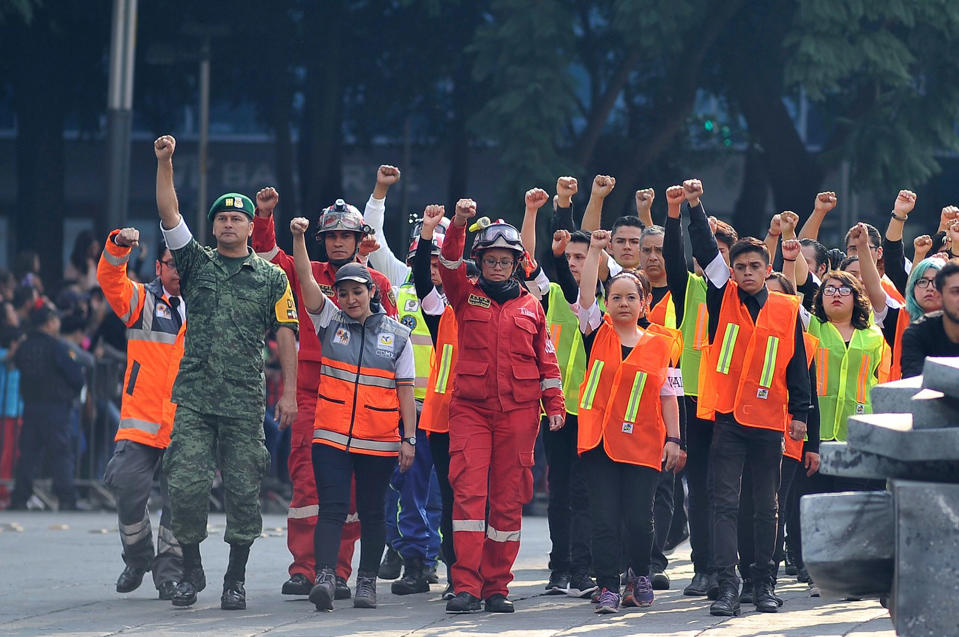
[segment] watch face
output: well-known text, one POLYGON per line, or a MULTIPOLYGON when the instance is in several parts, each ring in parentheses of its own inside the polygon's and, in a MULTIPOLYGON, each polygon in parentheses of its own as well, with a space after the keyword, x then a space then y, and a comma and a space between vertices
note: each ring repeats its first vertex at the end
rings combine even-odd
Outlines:
POLYGON ((416 445, 416 437, 410 437, 405 439, 408 443, 414 446, 416 445))

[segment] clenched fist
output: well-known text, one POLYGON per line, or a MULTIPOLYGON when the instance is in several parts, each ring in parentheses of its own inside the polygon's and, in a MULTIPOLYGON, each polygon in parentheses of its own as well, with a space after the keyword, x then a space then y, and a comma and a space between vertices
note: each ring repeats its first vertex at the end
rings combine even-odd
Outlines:
POLYGON ((783 260, 795 261, 801 253, 801 243, 796 239, 788 239, 783 241, 781 246, 782 250, 783 260))
POLYGON ((259 216, 268 217, 272 215, 279 199, 277 190, 272 187, 267 187, 258 191, 256 195, 256 211, 259 216))
POLYGON ((598 229, 591 232, 590 249, 604 250, 609 244, 611 233, 607 230, 598 229))
POLYGON ((849 240, 857 249, 857 254, 862 255, 869 250, 869 237, 868 232, 864 224, 860 222, 851 228, 849 232, 849 240))
POLYGON ((170 135, 163 135, 155 140, 154 145, 155 154, 158 160, 162 161, 166 161, 171 159, 175 149, 176 141, 174 137, 170 135))
POLYGON ((831 191, 826 191, 818 193, 814 203, 814 209, 816 212, 827 213, 836 207, 838 199, 835 192, 831 191))
POLYGON ((388 165, 380 165, 377 171, 376 183, 381 185, 390 186, 398 182, 401 176, 400 170, 394 166, 388 165))
POLYGON ((605 175, 596 175, 594 178, 591 193, 590 195, 603 199, 611 193, 615 186, 616 181, 613 177, 605 175))
POLYGON ((894 206, 894 212, 899 216, 907 216, 913 209, 915 205, 917 197, 914 192, 907 190, 900 190, 896 199, 894 206))
POLYGON ((290 229, 291 233, 294 237, 303 236, 308 229, 309 229, 310 223, 308 219, 301 217, 297 217, 290 220, 290 229))
POLYGON ((116 245, 123 247, 138 247, 140 234, 136 228, 131 227, 121 229, 117 234, 113 236, 113 240, 116 245))
POLYGON ((525 205, 527 210, 537 210, 545 204, 549 199, 549 195, 545 190, 538 188, 529 189, 525 194, 525 205))
POLYGON ((932 238, 929 235, 925 234, 916 237, 913 242, 914 248, 914 257, 913 262, 916 263, 922 260, 927 255, 933 244, 932 238))
POLYGON ((690 207, 695 208, 700 204, 700 200, 704 192, 702 182, 698 179, 690 179, 684 181, 683 184, 684 193, 687 201, 690 207))
POLYGON ((949 205, 941 209, 941 214, 939 230, 942 231, 946 230, 959 213, 959 208, 953 205, 949 205))
POLYGON ((780 226, 784 239, 790 239, 796 237, 795 232, 799 222, 799 217, 795 212, 786 210, 780 213, 780 226))
POLYGON ((559 200, 558 204, 562 207, 569 207, 571 197, 575 195, 578 191, 578 183, 576 178, 568 176, 558 177, 556 188, 556 193, 559 200))
POLYGON ((363 237, 358 248, 358 256, 364 261, 368 256, 370 254, 380 249, 380 245, 377 240, 375 234, 368 234, 363 237))
POLYGON ((635 195, 636 209, 638 214, 639 213, 650 209, 655 197, 655 191, 651 188, 636 190, 635 195))
POLYGON ((779 236, 782 232, 781 214, 776 213, 771 219, 768 232, 769 236, 779 236))
POLYGON ((420 236, 425 238, 432 239, 433 233, 435 229, 439 224, 445 215, 445 208, 443 205, 429 204, 424 210, 420 236))
POLYGON ((555 257, 559 257, 563 255, 571 237, 570 233, 566 230, 560 229, 555 231, 552 240, 552 252, 555 257))
POLYGON ((475 201, 468 198, 457 200, 455 211, 455 215, 463 220, 467 220, 475 216, 477 211, 477 205, 475 201))
POLYGON ((685 199, 685 191, 682 185, 674 185, 667 188, 666 193, 667 206, 679 208, 685 199))

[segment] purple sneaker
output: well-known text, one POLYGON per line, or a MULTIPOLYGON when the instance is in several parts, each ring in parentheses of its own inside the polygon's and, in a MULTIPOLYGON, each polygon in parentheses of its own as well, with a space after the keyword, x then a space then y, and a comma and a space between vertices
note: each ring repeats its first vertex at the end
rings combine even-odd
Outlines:
POLYGON ((605 588, 603 588, 600 592, 598 604, 594 612, 598 614, 612 614, 617 612, 620 604, 620 595, 605 588))
POLYGON ((634 596, 637 607, 650 607, 653 603, 654 597, 653 588, 649 577, 645 576, 638 576, 634 584, 634 596))

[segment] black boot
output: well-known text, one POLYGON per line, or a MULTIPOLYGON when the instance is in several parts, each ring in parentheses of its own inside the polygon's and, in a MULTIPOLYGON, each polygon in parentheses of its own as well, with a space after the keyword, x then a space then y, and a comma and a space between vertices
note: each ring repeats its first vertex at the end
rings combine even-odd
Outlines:
POLYGON ((128 593, 134 591, 141 585, 144 575, 150 569, 145 569, 127 565, 119 577, 116 583, 116 591, 119 593, 128 593))
POLYGON ((282 586, 281 594, 285 595, 308 596, 314 584, 304 575, 300 573, 293 574, 282 586))
POLYGON ((449 600, 446 606, 446 613, 451 614, 462 614, 479 612, 481 609, 480 599, 469 593, 462 592, 455 595, 453 599, 449 600))
POLYGON ((740 613, 739 590, 735 579, 723 581, 719 584, 719 590, 717 599, 710 605, 710 614, 716 616, 738 616, 740 613))
POLYGON ((402 556, 391 547, 387 546, 386 553, 379 568, 378 576, 380 579, 391 580, 397 579, 400 575, 403 563, 402 556))
POLYGON ((172 605, 180 607, 191 606, 196 602, 198 593, 205 589, 206 583, 205 574, 202 567, 199 549, 199 543, 191 544, 180 544, 183 555, 183 575, 171 600, 172 605))
POLYGON ((753 602, 754 598, 753 580, 749 578, 744 578, 742 582, 742 587, 739 599, 740 604, 748 604, 753 602))
POLYGON ((429 592, 430 588, 422 558, 411 557, 404 560, 405 568, 403 577, 393 582, 391 586, 392 593, 396 595, 404 595, 429 592))
POLYGON ((774 595, 772 585, 768 578, 757 579, 754 582, 753 602, 757 611, 767 613, 777 613, 780 605, 774 595))
POLYGON ((687 596, 706 596, 709 583, 709 576, 705 573, 695 572, 691 582, 683 590, 683 594, 687 596))
POLYGON ((706 592, 707 599, 712 600, 716 600, 719 595, 719 585, 718 576, 715 571, 708 574, 708 582, 706 592))
POLYGON ((224 577, 223 592, 221 598, 221 610, 241 610, 246 608, 246 603, 244 583, 245 579, 245 570, 248 559, 251 544, 231 544, 228 568, 224 577))

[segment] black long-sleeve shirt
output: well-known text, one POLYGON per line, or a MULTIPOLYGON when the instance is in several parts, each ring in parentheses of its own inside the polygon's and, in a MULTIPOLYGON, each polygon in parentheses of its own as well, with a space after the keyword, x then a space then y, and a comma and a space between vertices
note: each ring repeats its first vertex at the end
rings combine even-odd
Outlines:
POLYGON ((902 351, 901 364, 902 374, 904 378, 922 374, 924 364, 926 356, 959 356, 959 344, 952 341, 946 333, 943 324, 943 315, 940 311, 927 314, 910 325, 904 332, 902 336, 902 351))
MULTIPOLYGON (((432 281, 431 266, 431 254, 434 243, 431 239, 428 245, 421 237, 419 246, 414 256, 412 271, 412 277, 416 295, 420 303, 436 288, 432 281)), ((421 310, 421 313, 429 331, 435 348, 441 314, 433 315, 421 310)))
POLYGON ((906 286, 908 275, 905 269, 905 262, 904 249, 902 240, 894 241, 890 241, 884 236, 882 240, 884 273, 893 283, 895 287, 901 294, 905 295, 906 286))
MULTIPOLYGON (((789 395, 787 409, 796 421, 806 422, 811 398, 808 369, 806 362, 802 322, 797 315, 794 333, 794 351, 785 371, 785 379, 789 395)), ((710 229, 702 204, 692 208, 684 203, 689 219, 689 230, 694 256, 705 271, 719 255, 718 245, 710 229)), ((714 343, 727 282, 723 281, 721 286, 717 286, 712 280, 707 286, 708 331, 710 343, 714 343)), ((746 306, 754 322, 768 298, 768 292, 764 286, 756 295, 750 295, 741 289, 737 290, 740 301, 746 306)))
POLYGON ((685 295, 688 282, 689 272, 685 256, 683 244, 684 238, 680 219, 667 217, 664 229, 663 257, 667 276, 667 284, 675 307, 677 328, 683 321, 685 305, 685 295))
POLYGON ((46 333, 35 331, 30 333, 17 350, 15 357, 15 365, 21 372, 20 391, 25 403, 69 403, 77 397, 85 383, 82 365, 71 355, 66 344, 46 333))

